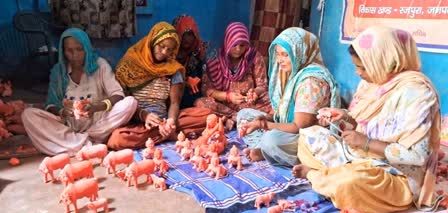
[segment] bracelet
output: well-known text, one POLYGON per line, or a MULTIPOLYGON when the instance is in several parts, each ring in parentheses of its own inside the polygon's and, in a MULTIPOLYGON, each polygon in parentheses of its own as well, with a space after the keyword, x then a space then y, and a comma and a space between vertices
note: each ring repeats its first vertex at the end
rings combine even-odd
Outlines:
POLYGON ((230 90, 227 90, 226 93, 226 100, 229 104, 231 102, 230 97, 230 90))
POLYGON ((110 100, 111 99, 106 99, 102 101, 102 102, 106 104, 106 110, 104 111, 110 111, 112 108, 112 104, 110 100))
POLYGON ((369 151, 369 147, 371 140, 372 139, 368 137, 366 143, 365 143, 363 148, 364 152, 368 152, 369 151))

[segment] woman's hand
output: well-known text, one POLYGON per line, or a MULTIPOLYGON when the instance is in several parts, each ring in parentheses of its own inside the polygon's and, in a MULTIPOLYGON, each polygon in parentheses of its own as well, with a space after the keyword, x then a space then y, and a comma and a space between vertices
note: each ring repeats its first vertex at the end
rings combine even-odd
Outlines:
POLYGON ((159 132, 163 139, 164 140, 168 138, 172 133, 176 131, 176 126, 174 120, 172 118, 168 118, 168 119, 163 121, 159 127, 159 132))
POLYGON ((162 123, 162 119, 159 118, 156 114, 152 113, 148 113, 145 118, 145 127, 149 130, 153 128, 154 127, 158 126, 162 123))
POLYGON ((331 122, 338 121, 344 119, 346 119, 348 116, 344 110, 337 108, 331 108, 325 107, 327 108, 320 108, 322 109, 318 110, 318 114, 317 117, 319 125, 324 126, 328 126, 329 124, 328 120, 329 121, 331 122))
POLYGON ((238 105, 244 102, 246 98, 246 97, 240 94, 241 93, 234 92, 230 92, 229 97, 230 95, 230 102, 234 104, 238 105))
POLYGON ((62 108, 59 112, 59 116, 63 119, 67 117, 74 117, 73 109, 71 108, 66 107, 62 108))
POLYGON ((263 127, 261 126, 263 123, 264 122, 268 122, 262 117, 257 117, 257 118, 249 122, 246 121, 240 122, 238 128, 240 132, 241 130, 240 137, 242 137, 251 133, 254 131, 259 129, 263 127))
POLYGON ((341 136, 342 136, 344 142, 353 149, 363 149, 368 139, 369 138, 365 135, 356 131, 350 130, 348 131, 343 131, 341 136))
POLYGON ((191 93, 194 94, 198 93, 199 91, 198 85, 201 81, 201 79, 197 77, 187 77, 187 86, 191 89, 191 93))
POLYGON ((103 103, 101 102, 102 103, 92 104, 89 103, 84 105, 83 108, 83 112, 86 112, 88 118, 92 118, 95 112, 102 111, 102 107, 103 103))
POLYGON ((252 88, 248 90, 246 98, 246 102, 250 104, 254 104, 257 101, 258 97, 257 93, 256 93, 254 88, 252 88))

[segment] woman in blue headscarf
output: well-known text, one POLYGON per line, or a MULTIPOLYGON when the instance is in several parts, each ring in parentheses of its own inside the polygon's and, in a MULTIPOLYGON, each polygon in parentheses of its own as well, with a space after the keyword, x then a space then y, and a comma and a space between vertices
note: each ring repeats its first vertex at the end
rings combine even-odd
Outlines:
POLYGON ((48 94, 45 110, 34 108, 27 108, 22 115, 24 126, 35 147, 42 152, 49 155, 53 155, 61 153, 68 153, 72 155, 84 145, 105 142, 114 129, 128 122, 136 111, 137 101, 132 97, 124 97, 123 89, 116 80, 113 72, 107 61, 99 56, 94 52, 88 35, 82 30, 75 28, 70 28, 63 32, 59 44, 59 61, 51 70, 48 94))
POLYGON ((251 161, 267 160, 273 164, 288 166, 293 166, 298 163, 297 152, 297 142, 299 130, 317 123, 316 115, 318 110, 323 107, 340 105, 339 93, 335 82, 331 74, 323 65, 317 38, 311 33, 299 28, 293 27, 285 30, 273 40, 269 49, 269 95, 274 112, 274 116, 270 118, 265 113, 251 109, 243 109, 238 113, 237 122, 238 127, 246 133, 245 140, 250 148, 243 151, 251 161))

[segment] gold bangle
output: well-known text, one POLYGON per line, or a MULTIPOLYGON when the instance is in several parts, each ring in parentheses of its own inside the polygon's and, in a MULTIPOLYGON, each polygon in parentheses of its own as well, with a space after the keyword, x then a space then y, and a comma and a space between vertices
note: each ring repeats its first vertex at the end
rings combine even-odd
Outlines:
POLYGON ((106 104, 106 110, 104 111, 110 111, 112 108, 112 104, 110 100, 111 99, 106 99, 102 101, 102 102, 106 104))

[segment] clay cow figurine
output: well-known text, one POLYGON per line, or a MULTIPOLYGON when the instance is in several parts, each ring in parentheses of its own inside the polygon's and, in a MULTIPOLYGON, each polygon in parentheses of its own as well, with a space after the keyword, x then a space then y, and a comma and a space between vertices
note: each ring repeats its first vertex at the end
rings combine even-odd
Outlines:
POLYGON ((154 188, 159 189, 159 191, 163 191, 167 189, 167 187, 165 179, 161 177, 157 177, 156 175, 151 175, 154 185, 154 188))
POLYGON ((51 175, 50 176, 53 183, 55 180, 53 173, 53 171, 58 169, 62 169, 65 165, 70 163, 70 158, 68 154, 64 153, 60 154, 53 157, 45 157, 39 166, 39 170, 44 176, 44 183, 48 183, 47 175, 51 175))
POLYGON ((83 162, 78 162, 73 164, 69 164, 65 165, 65 166, 59 174, 58 178, 66 187, 69 183, 73 183, 76 180, 84 177, 88 178, 92 178, 94 177, 93 172, 93 166, 91 162, 89 161, 81 161, 83 162))
POLYGON ((60 196, 60 203, 64 203, 66 206, 66 213, 70 213, 70 205, 74 205, 74 212, 78 213, 77 200, 82 198, 85 197, 89 198, 90 201, 95 201, 98 197, 98 189, 99 191, 98 183, 96 178, 91 178, 89 179, 85 179, 78 181, 73 184, 70 183, 63 191, 60 196))
POLYGON ((149 182, 150 184, 153 182, 149 174, 153 174, 155 169, 155 164, 153 160, 145 159, 139 162, 134 162, 129 165, 130 166, 126 168, 125 177, 127 179, 127 183, 128 187, 131 186, 131 183, 134 179, 134 184, 137 189, 138 186, 138 177, 142 175, 147 175, 146 181, 144 182, 149 182))
POLYGON ((271 192, 270 193, 259 195, 256 198, 254 206, 255 207, 258 209, 262 208, 261 207, 261 205, 266 205, 264 206, 269 207, 270 205, 271 200, 274 198, 275 194, 276 193, 271 192))
POLYGON ((127 166, 133 162, 133 151, 130 149, 122 149, 124 150, 116 151, 111 151, 104 159, 102 164, 107 170, 108 174, 110 174, 112 169, 113 174, 116 174, 116 166, 120 164, 126 164, 126 166, 127 166))
POLYGON ((88 203, 87 204, 87 208, 95 213, 97 213, 99 208, 103 208, 104 212, 104 213, 108 213, 108 206, 107 199, 105 198, 101 198, 95 201, 92 201, 88 203))
POLYGON ((107 154, 108 150, 106 145, 104 144, 96 144, 98 145, 88 146, 83 146, 81 150, 77 152, 76 156, 75 156, 77 160, 81 161, 86 160, 97 158, 101 158, 101 164, 104 158, 107 154))
POLYGON ((239 154, 237 147, 234 144, 230 150, 230 153, 228 157, 228 160, 229 168, 231 168, 236 165, 237 166, 237 170, 241 171, 242 170, 242 166, 241 157, 239 154))

